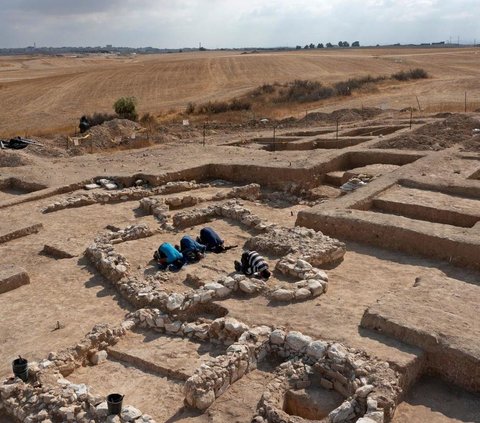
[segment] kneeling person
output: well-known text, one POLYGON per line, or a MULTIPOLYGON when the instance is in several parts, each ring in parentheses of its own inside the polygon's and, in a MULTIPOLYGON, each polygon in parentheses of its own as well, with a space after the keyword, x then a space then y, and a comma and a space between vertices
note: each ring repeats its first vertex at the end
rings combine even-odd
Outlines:
POLYGON ((265 260, 260 254, 255 251, 245 250, 241 257, 241 262, 235 261, 235 270, 243 273, 248 276, 258 276, 263 279, 268 280, 271 274, 267 267, 269 267, 265 260))
POLYGON ((178 270, 183 266, 185 261, 182 253, 175 249, 173 245, 169 243, 165 242, 160 245, 158 249, 154 254, 154 258, 157 262, 160 269, 164 270, 168 268, 170 270, 174 271, 178 270))
POLYGON ((209 227, 201 228, 200 235, 197 239, 197 241, 205 246, 207 251, 218 253, 225 251, 224 241, 220 237, 213 229, 209 227))
POLYGON ((191 237, 189 235, 185 235, 181 240, 179 249, 185 259, 189 262, 196 262, 203 258, 206 250, 206 246, 196 241, 191 237))

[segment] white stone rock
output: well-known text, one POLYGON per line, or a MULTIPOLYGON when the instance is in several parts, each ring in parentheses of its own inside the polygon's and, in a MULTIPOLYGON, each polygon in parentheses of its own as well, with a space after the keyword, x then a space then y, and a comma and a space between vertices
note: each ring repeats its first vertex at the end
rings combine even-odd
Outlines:
POLYGON ((366 414, 365 414, 364 418, 368 418, 369 419, 376 423, 384 423, 384 415, 383 411, 376 411, 374 412, 370 412, 366 414))
POLYGON ((332 423, 343 423, 347 421, 355 416, 354 405, 349 401, 344 401, 340 406, 335 409, 329 414, 329 418, 332 423))
POLYGON ((277 330, 272 331, 270 335, 270 342, 275 345, 282 345, 285 341, 285 336, 286 336, 285 332, 279 329, 275 329, 277 330))
POLYGON ((95 183, 91 183, 93 184, 86 184, 84 188, 87 190, 91 190, 101 188, 101 186, 95 183))
POLYGON ((228 276, 224 278, 223 283, 224 286, 230 289, 234 289, 236 284, 236 283, 235 279, 229 276, 228 276))
POLYGON ((109 190, 113 190, 118 189, 118 188, 117 184, 111 182, 104 185, 104 187, 105 189, 109 190))
POLYGON ((204 410, 208 408, 215 400, 215 396, 214 391, 210 389, 201 393, 195 397, 195 406, 200 410, 204 410))
POLYGON ((362 386, 356 390, 355 395, 361 398, 365 398, 374 390, 374 386, 372 385, 365 385, 363 386, 362 386))
POLYGON ((176 333, 180 330, 182 326, 182 322, 180 321, 173 321, 175 322, 165 324, 165 330, 168 332, 172 333, 176 333))
POLYGON ((223 298, 227 296, 231 293, 231 289, 219 283, 215 282, 211 282, 204 285, 205 289, 214 291, 216 296, 220 298, 223 298))
POLYGON ((324 291, 323 286, 320 282, 314 279, 311 279, 307 281, 307 287, 310 291, 314 297, 321 295, 323 292, 324 291))
POLYGON ((340 361, 344 360, 347 354, 347 350, 341 344, 335 343, 330 346, 330 347, 327 352, 328 357, 336 361, 340 361))
POLYGON ((295 295, 295 293, 293 290, 281 289, 283 288, 275 290, 272 294, 272 299, 276 301, 292 301, 295 295))
POLYGON ((312 342, 312 338, 301 333, 296 331, 292 331, 287 334, 286 339, 286 344, 293 350, 299 352, 303 349, 307 347, 310 342, 312 342))
POLYGON ((257 291, 257 287, 254 283, 247 279, 243 280, 242 279, 239 283, 239 289, 243 292, 247 293, 248 294, 252 294, 256 292, 257 291))
POLYGON ((106 361, 108 356, 107 351, 103 350, 101 350, 96 352, 91 356, 90 360, 91 364, 96 365, 106 361))
POLYGON ((122 409, 120 416, 121 416, 121 420, 125 422, 131 422, 138 418, 142 415, 141 411, 131 406, 127 406, 122 409))
POLYGON ((371 419, 372 418, 367 417, 363 417, 359 419, 358 418, 357 423, 376 423, 376 421, 371 419))
POLYGON ((105 418, 108 414, 108 406, 106 401, 104 401, 102 402, 96 406, 96 411, 97 417, 101 418, 105 418))
POLYGON ((305 288, 300 288, 295 291, 295 299, 298 300, 303 300, 307 299, 312 296, 312 295, 309 289, 305 288))
POLYGON ((328 347, 328 343, 318 340, 311 342, 308 346, 306 351, 307 355, 317 360, 323 358, 328 347))
POLYGON ((249 329, 248 325, 235 319, 227 317, 225 320, 225 329, 230 332, 234 333, 238 335, 249 329))
POLYGON ((178 293, 174 293, 169 295, 166 305, 168 310, 171 311, 179 309, 182 305, 184 301, 185 298, 183 294, 178 293))
POLYGON ((308 270, 312 269, 312 265, 304 260, 300 259, 298 259, 296 263, 296 267, 297 267, 303 270, 308 270))

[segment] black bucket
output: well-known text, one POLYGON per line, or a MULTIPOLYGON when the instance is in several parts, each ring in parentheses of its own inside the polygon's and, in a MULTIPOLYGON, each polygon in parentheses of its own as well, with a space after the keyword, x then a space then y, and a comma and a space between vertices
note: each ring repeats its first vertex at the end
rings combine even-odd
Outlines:
POLYGON ((124 396, 116 393, 112 394, 109 394, 107 397, 108 415, 118 415, 121 413, 122 407, 122 403, 124 396))
POLYGON ((13 360, 12 365, 13 372, 15 376, 21 378, 25 383, 28 379, 28 360, 25 359, 21 357, 17 359, 13 360))

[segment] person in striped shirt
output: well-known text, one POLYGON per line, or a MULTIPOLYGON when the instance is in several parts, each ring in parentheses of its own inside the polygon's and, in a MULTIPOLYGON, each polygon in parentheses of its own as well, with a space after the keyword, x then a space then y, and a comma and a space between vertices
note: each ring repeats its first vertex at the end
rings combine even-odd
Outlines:
POLYGON ((248 276, 257 276, 263 279, 268 280, 271 274, 268 268, 269 268, 268 264, 265 260, 260 254, 255 251, 245 250, 241 257, 241 262, 235 261, 235 270, 243 273, 248 276))

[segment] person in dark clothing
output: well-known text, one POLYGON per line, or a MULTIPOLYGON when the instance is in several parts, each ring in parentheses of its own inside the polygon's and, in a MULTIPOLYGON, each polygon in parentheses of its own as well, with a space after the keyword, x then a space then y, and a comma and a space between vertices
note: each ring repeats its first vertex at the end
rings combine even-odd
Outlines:
POLYGON ((179 249, 183 256, 187 261, 192 263, 198 261, 203 258, 206 250, 206 246, 196 241, 191 237, 189 235, 185 235, 180 242, 180 247, 176 248, 179 249))
POLYGON ((159 247, 154 254, 154 258, 157 262, 160 269, 165 270, 167 269, 172 271, 176 271, 181 269, 185 263, 185 260, 181 252, 177 251, 174 246, 169 243, 162 243, 159 247))
POLYGON ((80 118, 80 122, 79 127, 80 133, 83 133, 90 129, 90 123, 85 115, 80 118))
POLYGON ((201 228, 200 235, 197 239, 197 241, 205 246, 207 251, 218 253, 225 251, 224 241, 220 237, 213 229, 209 227, 201 228))
POLYGON ((263 279, 268 280, 271 275, 270 271, 268 269, 269 267, 265 260, 260 254, 255 251, 245 250, 241 257, 241 262, 235 261, 235 269, 237 272, 241 272, 248 276, 258 276, 263 279))

